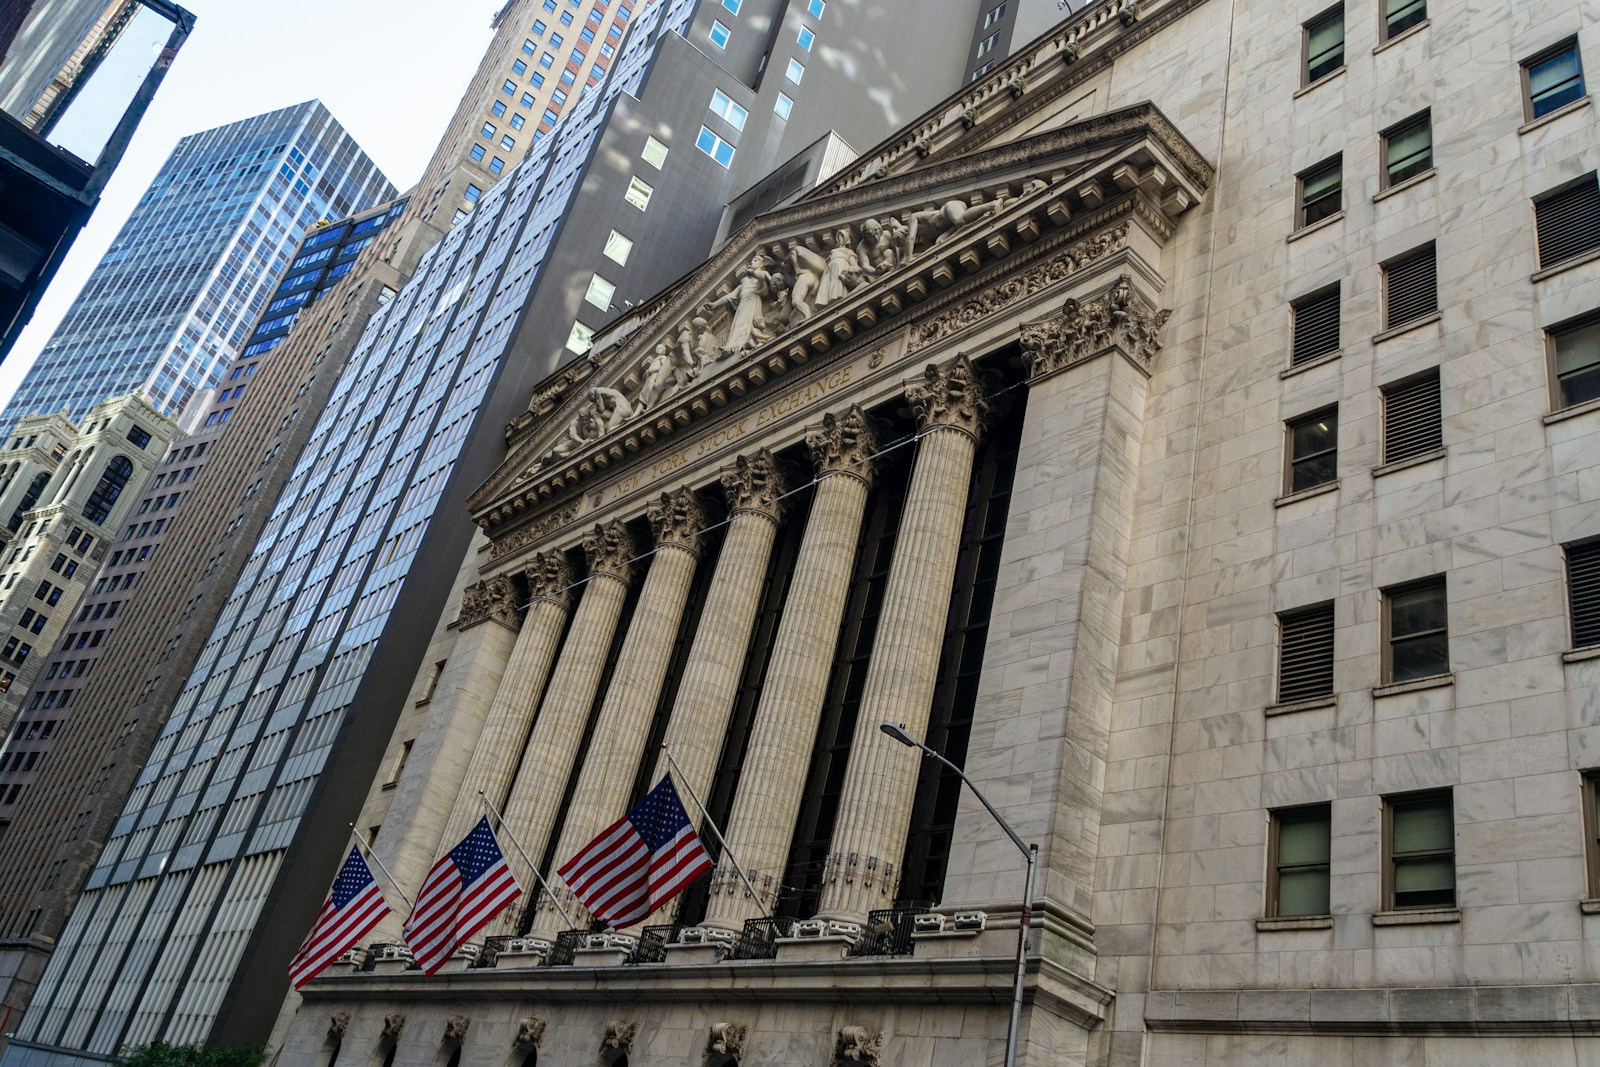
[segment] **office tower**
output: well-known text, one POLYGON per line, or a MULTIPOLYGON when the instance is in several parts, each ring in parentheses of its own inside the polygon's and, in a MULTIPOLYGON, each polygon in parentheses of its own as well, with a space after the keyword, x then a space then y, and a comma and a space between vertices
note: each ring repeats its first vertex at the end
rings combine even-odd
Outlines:
POLYGON ((0 416, 4 427, 31 412, 64 410, 77 419, 104 396, 133 392, 166 414, 177 415, 196 392, 216 384, 221 370, 238 354, 277 277, 305 231, 318 220, 345 215, 394 197, 394 189, 327 110, 315 100, 182 138, 150 186, 0 416))
POLYGON ((1600 152, 1583 81, 1600 61, 1582 3, 1546 4, 1531 21, 1459 2, 1290 7, 1265 0, 1109 0, 1092 6, 907 125, 799 202, 758 216, 705 262, 594 337, 593 359, 536 387, 504 463, 469 502, 484 536, 464 567, 357 825, 376 826, 396 908, 486 789, 501 797, 507 827, 548 874, 659 776, 658 736, 722 828, 721 867, 678 906, 623 932, 594 932, 557 882, 568 925, 545 898, 443 976, 406 973, 401 951, 307 985, 278 1062, 996 1064, 1014 1031, 1025 1064, 1580 1064, 1596 1056, 1596 695, 1600 680, 1600 501, 1596 501, 1600 152), (1037 856, 1018 1031, 1010 1013, 1025 856, 962 782, 879 728, 884 722, 954 761, 1037 856))
POLYGON ((524 407, 533 382, 582 352, 584 337, 630 297, 657 289, 713 246, 725 205, 778 163, 793 161, 781 184, 762 189, 775 202, 840 163, 840 139, 866 144, 960 80, 967 37, 926 21, 901 23, 845 8, 746 0, 737 15, 726 5, 616 6, 613 13, 631 27, 601 89, 584 94, 509 178, 482 194, 469 217, 423 257, 412 281, 373 318, 335 388, 177 699, 140 781, 153 783, 184 763, 172 786, 137 786, 73 913, 97 915, 88 952, 80 919, 70 918, 18 1041, 90 1050, 155 1039, 262 1040, 278 1007, 261 990, 283 987, 284 948, 322 893, 277 875, 317 867, 344 842, 327 820, 353 816, 430 635, 413 620, 436 617, 470 537, 461 502, 503 456, 505 424, 524 407), (886 73, 883 54, 920 58, 886 73), (215 759, 200 747, 208 734, 223 740, 215 759), (781 41, 782 62, 762 62, 774 40, 781 41), (168 856, 144 867, 149 847, 168 856))
POLYGON ((64 0, 36 5, 35 0, 13 0, 0 13, 0 174, 0 360, 7 355, 82 227, 86 224, 173 59, 184 44, 195 20, 185 9, 161 0, 64 0))

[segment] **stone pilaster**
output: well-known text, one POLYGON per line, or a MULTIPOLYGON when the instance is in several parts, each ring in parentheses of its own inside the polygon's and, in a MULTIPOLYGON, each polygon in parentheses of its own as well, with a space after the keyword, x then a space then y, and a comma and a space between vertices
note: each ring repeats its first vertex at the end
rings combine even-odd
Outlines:
POLYGON ((895 721, 920 740, 926 729, 946 622, 978 434, 988 407, 984 391, 970 360, 961 355, 948 369, 929 364, 923 379, 907 384, 906 396, 920 423, 919 442, 854 733, 820 905, 823 915, 857 922, 894 899, 922 754, 880 734, 879 722, 895 721))
MULTIPOLYGON (((597 528, 582 543, 590 571, 525 748, 503 811, 507 827, 537 863, 552 831, 585 730, 633 574, 633 561, 640 549, 621 521, 597 528)), ((531 896, 537 888, 518 856, 513 858, 513 868, 531 896)), ((506 933, 513 922, 510 908, 486 933, 506 933)))
MULTIPOLYGON (((781 511, 778 500, 785 492, 784 480, 771 453, 763 448, 750 457, 741 457, 721 477, 730 507, 730 520, 701 616, 710 624, 699 626, 680 681, 665 740, 681 772, 680 783, 702 799, 706 798, 727 736, 728 725, 761 599, 781 511)), ((699 828, 703 815, 680 787, 690 819, 699 828)), ((671 920, 681 896, 645 923, 671 920)), ((664 756, 658 760, 656 780, 670 768, 664 756)))
MULTIPOLYGON (((595 726, 556 849, 555 863, 558 867, 624 813, 671 658, 699 555, 699 535, 708 523, 694 492, 686 488, 663 496, 647 510, 657 544, 595 726)), ((552 938, 564 924, 547 898, 541 898, 533 918, 534 935, 552 938)), ((574 900, 567 908, 575 923, 583 924, 586 916, 574 900)), ((564 886, 555 890, 570 899, 564 886)))
POLYGON ((808 433, 807 440, 817 472, 817 486, 782 617, 775 638, 738 789, 727 828, 728 854, 715 872, 706 924, 738 930, 746 919, 759 916, 760 909, 731 868, 730 857, 742 864, 766 907, 771 908, 792 837, 843 614, 870 483, 871 459, 877 447, 869 420, 858 406, 839 417, 826 415, 822 426, 808 433))
POLYGON ((571 588, 578 577, 564 552, 554 551, 537 554, 526 569, 530 603, 459 792, 441 842, 447 847, 462 838, 485 813, 480 791, 499 809, 503 806, 562 637, 571 608, 571 588))

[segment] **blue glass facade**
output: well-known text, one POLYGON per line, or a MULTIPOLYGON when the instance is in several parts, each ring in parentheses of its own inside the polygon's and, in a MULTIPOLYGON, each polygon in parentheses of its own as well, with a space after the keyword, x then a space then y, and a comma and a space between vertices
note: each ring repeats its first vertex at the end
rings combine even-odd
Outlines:
POLYGON ((238 354, 302 236, 318 220, 344 217, 394 197, 395 189, 320 102, 310 101, 184 138, 169 157, 0 416, 0 426, 8 427, 25 414, 66 409, 75 420, 105 396, 139 391, 164 413, 177 414, 196 392, 215 384, 222 369, 238 354))

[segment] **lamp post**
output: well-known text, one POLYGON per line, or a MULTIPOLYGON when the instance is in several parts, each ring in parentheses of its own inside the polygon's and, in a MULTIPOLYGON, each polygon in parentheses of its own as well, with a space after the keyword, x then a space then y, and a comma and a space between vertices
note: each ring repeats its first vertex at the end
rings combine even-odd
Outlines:
POLYGON ((879 726, 882 732, 903 745, 920 749, 925 756, 935 759, 957 775, 973 793, 1025 857, 1027 865, 1025 892, 1022 900, 1011 1011, 1004 1062, 1006 1067, 1016 1067, 1018 1038, 1023 999, 1028 938, 1031 925, 1031 906, 1034 889, 1038 846, 1026 844, 983 793, 960 769, 937 752, 914 738, 902 726, 883 721, 879 726))

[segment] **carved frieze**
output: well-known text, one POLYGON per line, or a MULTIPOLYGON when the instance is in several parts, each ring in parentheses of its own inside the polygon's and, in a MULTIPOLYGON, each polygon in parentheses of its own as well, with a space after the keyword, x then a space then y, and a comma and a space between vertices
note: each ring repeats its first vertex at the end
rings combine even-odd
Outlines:
POLYGON ((844 1065, 863 1065, 867 1067, 880 1067, 880 1034, 863 1026, 853 1025, 844 1027, 837 1032, 835 1048, 830 1063, 830 1067, 840 1067, 844 1065))
POLYGON ((1119 352, 1147 371, 1162 346, 1160 336, 1171 312, 1153 307, 1132 285, 1128 275, 1122 275, 1105 291, 1085 301, 1068 299, 1058 314, 1023 325, 1020 339, 1032 378, 1048 374, 1108 352, 1119 352))
POLYGON ((707 527, 707 519, 701 504, 692 490, 684 487, 673 493, 665 493, 646 507, 646 515, 658 546, 674 545, 696 553, 699 549, 698 535, 707 527))
POLYGON ((607 575, 617 578, 626 583, 632 580, 636 560, 641 554, 641 549, 632 534, 622 522, 614 521, 608 524, 597 524, 593 530, 583 538, 582 544, 591 575, 607 575))
POLYGON ((524 572, 528 583, 530 601, 548 601, 565 608, 571 605, 571 589, 578 577, 572 563, 564 552, 552 550, 536 554, 524 572))
MULTIPOLYGON (((570 503, 533 522, 520 527, 493 541, 490 554, 491 561, 510 555, 529 545, 543 540, 556 531, 568 525, 576 519, 580 508, 578 503, 570 503)), ((485 516, 482 525, 491 527, 513 517, 497 510, 485 516)))
POLYGON ((517 611, 518 601, 515 588, 509 577, 496 576, 467 587, 463 592, 458 621, 459 630, 466 630, 484 622, 494 620, 514 630, 518 627, 517 611))
POLYGON ((905 394, 921 428, 949 427, 963 431, 974 437, 980 434, 990 406, 978 372, 967 355, 961 354, 947 367, 929 363, 920 379, 914 379, 906 384, 905 394))
POLYGON ((870 418, 859 405, 853 405, 841 415, 824 414, 822 425, 807 431, 806 442, 817 474, 847 473, 870 483, 872 472, 871 457, 877 452, 878 442, 870 418))
POLYGON ((519 1020, 516 1034, 513 1042, 514 1048, 526 1050, 538 1048, 547 1029, 547 1023, 543 1020, 536 1017, 525 1017, 519 1020))
POLYGON ((721 472, 721 481, 727 496, 730 513, 748 512, 760 514, 775 521, 780 517, 781 509, 780 499, 786 492, 786 482, 775 458, 768 449, 763 448, 750 455, 737 457, 734 466, 721 472))

